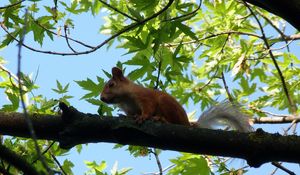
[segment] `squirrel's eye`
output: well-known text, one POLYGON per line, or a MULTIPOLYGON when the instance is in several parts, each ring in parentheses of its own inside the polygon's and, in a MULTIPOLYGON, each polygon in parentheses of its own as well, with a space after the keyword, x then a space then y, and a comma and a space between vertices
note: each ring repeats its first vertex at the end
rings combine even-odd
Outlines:
POLYGON ((112 87, 115 85, 113 82, 109 82, 108 86, 111 88, 112 87))

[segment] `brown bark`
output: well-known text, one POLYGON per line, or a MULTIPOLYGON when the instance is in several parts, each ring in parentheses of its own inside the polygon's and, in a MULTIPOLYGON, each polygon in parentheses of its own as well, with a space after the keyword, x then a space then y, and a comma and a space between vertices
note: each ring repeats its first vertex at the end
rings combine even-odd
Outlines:
MULTIPOLYGON (((38 139, 42 139, 58 141, 62 148, 70 148, 78 144, 88 143, 103 142, 126 144, 154 147, 166 150, 171 150, 194 153, 233 157, 245 159, 250 166, 257 167, 264 163, 274 161, 280 161, 300 163, 300 136, 282 136, 278 134, 272 134, 266 133, 261 130, 251 133, 243 133, 232 131, 213 130, 197 128, 147 121, 139 126, 135 121, 122 117, 101 117, 97 115, 87 114, 82 113, 73 108, 69 108, 64 105, 60 105, 64 112, 62 116, 40 115, 34 114, 30 116, 38 139)), ((31 138, 23 114, 19 113, 0 113, 0 134, 14 136, 31 138)))
POLYGON ((298 0, 290 0, 286 1, 280 0, 244 0, 247 2, 254 5, 262 8, 284 19, 297 29, 299 32, 300 28, 300 22, 299 18, 300 10, 300 1, 298 0))

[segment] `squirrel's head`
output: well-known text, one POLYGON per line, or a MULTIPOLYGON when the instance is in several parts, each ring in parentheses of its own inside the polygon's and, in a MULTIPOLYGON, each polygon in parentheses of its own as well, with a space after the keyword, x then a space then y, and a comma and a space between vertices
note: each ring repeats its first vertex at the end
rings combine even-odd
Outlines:
POLYGON ((101 100, 106 103, 111 104, 119 103, 121 99, 125 94, 124 94, 126 90, 125 86, 128 84, 129 80, 125 77, 124 76, 122 70, 116 67, 113 67, 112 70, 112 77, 105 85, 102 92, 101 93, 101 100))

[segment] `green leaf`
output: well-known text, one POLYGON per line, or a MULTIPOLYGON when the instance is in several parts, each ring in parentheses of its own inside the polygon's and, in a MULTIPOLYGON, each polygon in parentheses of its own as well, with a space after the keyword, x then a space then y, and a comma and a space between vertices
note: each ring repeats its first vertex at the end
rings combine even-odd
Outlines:
POLYGON ((141 14, 140 15, 139 11, 134 10, 136 9, 130 8, 128 5, 127 8, 132 16, 138 20, 140 21, 144 19, 143 18, 141 14))
POLYGON ((185 34, 191 38, 195 40, 199 40, 198 39, 196 35, 189 26, 183 24, 179 22, 175 22, 176 27, 177 27, 185 34))
POLYGON ((57 79, 56 82, 57 89, 52 88, 53 91, 59 94, 64 94, 68 92, 69 84, 69 83, 65 86, 63 86, 57 79))
POLYGON ((190 174, 197 175, 209 175, 210 173, 210 169, 205 158, 201 156, 197 155, 187 154, 182 154, 182 156, 178 157, 175 159, 171 159, 170 161, 175 164, 175 167, 171 169, 170 170, 167 174, 170 175, 175 175, 179 174, 184 175, 192 175, 190 174))
POLYGON ((69 174, 73 174, 72 169, 74 166, 74 165, 70 160, 66 159, 67 160, 64 160, 62 167, 65 173, 69 174))
POLYGON ((19 95, 16 94, 8 90, 6 90, 5 93, 10 101, 11 103, 11 105, 6 105, 5 109, 11 111, 16 111, 19 107, 19 95))
POLYGON ((142 77, 147 73, 148 69, 148 67, 144 67, 146 66, 142 67, 133 71, 128 74, 129 79, 132 80, 136 80, 141 77, 142 77))
POLYGON ((97 83, 92 81, 91 79, 87 78, 87 80, 77 81, 75 81, 80 87, 87 91, 89 91, 90 92, 86 94, 80 99, 88 99, 90 98, 99 96, 100 93, 103 88, 104 84, 104 80, 101 78, 97 78, 98 82, 97 83))

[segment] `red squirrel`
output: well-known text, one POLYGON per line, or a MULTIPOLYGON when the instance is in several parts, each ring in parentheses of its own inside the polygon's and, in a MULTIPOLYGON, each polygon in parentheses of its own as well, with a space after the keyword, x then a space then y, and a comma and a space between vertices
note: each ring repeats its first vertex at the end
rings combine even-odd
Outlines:
POLYGON ((245 132, 251 131, 251 127, 249 123, 249 118, 228 102, 224 102, 211 108, 202 114, 196 124, 191 124, 189 121, 186 113, 182 106, 178 103, 176 99, 167 93, 157 90, 143 87, 134 83, 124 76, 122 70, 116 67, 112 67, 112 78, 106 83, 102 92, 101 93, 101 100, 108 104, 116 104, 125 112, 127 116, 131 116, 136 117, 136 121, 139 123, 149 119, 188 126, 193 125, 204 128, 212 128, 212 125, 217 124, 220 122, 227 122, 232 127, 240 131, 245 132))

